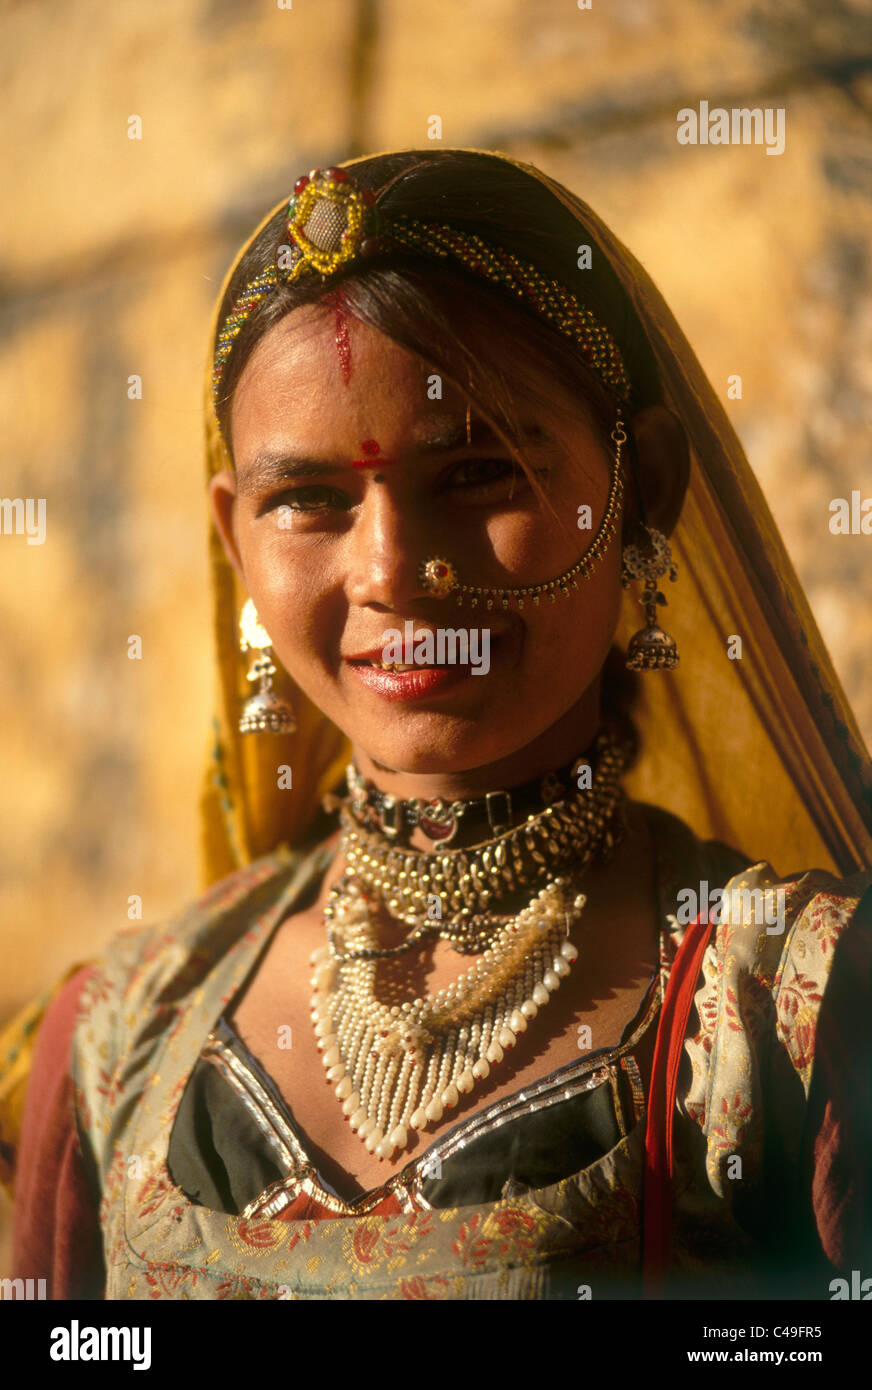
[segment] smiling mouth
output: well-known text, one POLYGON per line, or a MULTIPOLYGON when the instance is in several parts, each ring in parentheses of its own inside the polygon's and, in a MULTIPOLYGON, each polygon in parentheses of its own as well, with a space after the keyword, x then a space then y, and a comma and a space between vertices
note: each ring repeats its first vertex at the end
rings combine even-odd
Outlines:
POLYGON ((355 659, 350 662, 351 665, 367 667, 393 673, 399 673, 411 671, 430 670, 439 670, 444 669, 443 665, 417 663, 411 664, 385 662, 376 659, 355 659))

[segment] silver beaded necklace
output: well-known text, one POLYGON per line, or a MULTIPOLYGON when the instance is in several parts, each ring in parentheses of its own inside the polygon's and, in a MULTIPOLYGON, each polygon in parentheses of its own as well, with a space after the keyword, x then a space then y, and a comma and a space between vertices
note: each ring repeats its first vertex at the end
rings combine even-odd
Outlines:
POLYGON ((570 938, 587 900, 577 889, 578 879, 595 857, 608 855, 616 839, 615 820, 622 797, 618 779, 627 755, 612 737, 602 734, 596 773, 590 790, 543 813, 486 845, 455 853, 457 862, 446 866, 445 857, 374 844, 353 819, 344 816, 342 846, 347 872, 332 889, 326 911, 328 943, 313 953, 312 1015, 327 1077, 351 1126, 369 1151, 385 1161, 407 1148, 414 1133, 433 1125, 502 1062, 560 985, 579 953, 570 938), (454 981, 434 994, 387 1004, 377 993, 378 960, 408 948, 430 932, 452 940, 452 923, 422 921, 422 904, 434 899, 458 915, 456 950, 481 949, 481 955, 454 981), (475 913, 509 890, 546 879, 525 907, 501 923, 475 913), (377 946, 376 903, 413 929, 399 949, 377 946))

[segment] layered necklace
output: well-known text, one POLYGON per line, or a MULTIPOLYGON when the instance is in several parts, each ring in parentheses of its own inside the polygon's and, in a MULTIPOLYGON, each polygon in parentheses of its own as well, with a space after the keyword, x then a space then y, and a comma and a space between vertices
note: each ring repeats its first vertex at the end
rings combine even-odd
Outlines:
POLYGON ((366 784, 352 764, 347 773, 349 794, 332 802, 340 811, 345 874, 331 890, 325 911, 328 943, 313 954, 313 1020, 326 1074, 349 1122, 369 1151, 385 1161, 407 1148, 414 1133, 435 1124, 502 1061, 559 987, 579 953, 570 938, 586 903, 577 882, 592 861, 607 858, 620 832, 621 778, 628 752, 609 732, 602 732, 587 757, 526 787, 465 802, 398 802, 366 784), (455 949, 478 957, 456 980, 434 994, 388 1002, 377 993, 379 962, 434 936, 450 941, 455 949), (409 930, 399 946, 379 947, 378 920, 385 910, 409 930), (433 853, 398 844, 402 831, 416 825, 442 846, 433 853), (478 823, 493 831, 487 839, 464 848, 444 848, 462 823, 475 835, 478 823), (520 893, 536 890, 521 909, 503 912, 520 893))

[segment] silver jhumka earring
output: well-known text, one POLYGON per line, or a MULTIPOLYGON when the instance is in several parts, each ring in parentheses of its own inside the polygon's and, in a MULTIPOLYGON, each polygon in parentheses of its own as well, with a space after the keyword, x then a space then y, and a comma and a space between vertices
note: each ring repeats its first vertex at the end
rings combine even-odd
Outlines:
POLYGON ((249 598, 241 611, 239 625, 241 651, 253 650, 261 653, 253 661, 247 673, 248 682, 259 682, 258 690, 245 701, 238 725, 240 733, 267 732, 279 734, 293 733, 297 726, 293 710, 289 703, 275 693, 271 685, 277 668, 272 658, 270 637, 260 622, 253 600, 249 598))
POLYGON ((633 578, 646 581, 640 601, 645 608, 646 626, 632 636, 628 646, 626 664, 628 669, 640 671, 664 669, 673 669, 679 664, 679 656, 675 640, 656 623, 657 607, 666 605, 667 600, 658 586, 658 580, 668 572, 671 583, 675 581, 678 573, 667 538, 662 532, 642 524, 642 529, 647 533, 648 545, 646 551, 635 545, 625 545, 622 555, 622 585, 628 589, 633 578))

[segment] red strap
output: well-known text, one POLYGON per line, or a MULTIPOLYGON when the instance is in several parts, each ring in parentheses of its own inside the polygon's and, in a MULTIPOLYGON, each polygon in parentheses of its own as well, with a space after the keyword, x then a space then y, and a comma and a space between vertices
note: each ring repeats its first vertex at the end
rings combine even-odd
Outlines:
POLYGON ((645 1144, 645 1164, 643 1186, 643 1297, 664 1297, 666 1271, 671 1249, 673 1152, 672 1143, 674 1111, 679 1070, 688 1021, 712 928, 709 922, 698 918, 687 929, 673 964, 659 1023, 652 1065, 645 1144))

